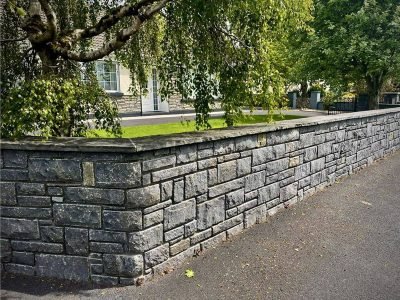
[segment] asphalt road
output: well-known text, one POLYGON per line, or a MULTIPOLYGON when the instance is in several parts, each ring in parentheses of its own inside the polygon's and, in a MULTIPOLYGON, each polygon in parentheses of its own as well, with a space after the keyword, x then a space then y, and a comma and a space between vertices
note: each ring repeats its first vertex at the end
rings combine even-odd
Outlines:
POLYGON ((57 282, 8 277, 2 280, 2 299, 170 299, 373 299, 400 299, 400 151, 359 172, 270 218, 268 223, 257 225, 234 238, 188 261, 183 265, 169 274, 158 278, 139 287, 124 287, 100 289, 91 289, 83 286, 63 284, 57 282), (184 276, 185 269, 193 269, 195 276, 189 279, 184 276))

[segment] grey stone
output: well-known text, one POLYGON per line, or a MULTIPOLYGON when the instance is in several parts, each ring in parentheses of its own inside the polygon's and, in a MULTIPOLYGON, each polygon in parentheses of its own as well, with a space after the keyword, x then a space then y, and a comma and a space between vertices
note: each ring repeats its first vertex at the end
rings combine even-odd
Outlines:
POLYGON ((102 274, 103 272, 103 264, 91 264, 90 266, 90 270, 92 274, 102 274))
POLYGON ((181 203, 170 206, 164 210, 164 230, 168 230, 188 222, 194 220, 196 213, 196 203, 195 199, 191 199, 181 203))
POLYGON ((304 133, 300 135, 300 146, 303 148, 305 148, 313 145, 314 143, 314 136, 315 136, 314 132, 309 132, 311 133, 304 133))
POLYGON ((267 176, 275 174, 280 172, 288 168, 289 166, 289 158, 285 158, 277 160, 267 163, 266 172, 267 176))
POLYGON ((112 231, 100 230, 90 229, 89 232, 89 240, 91 241, 112 242, 125 244, 127 241, 127 236, 125 232, 116 232, 112 231))
POLYGON ((177 151, 177 162, 178 164, 191 162, 196 160, 197 158, 197 146, 195 145, 190 145, 188 146, 183 146, 178 148, 177 151))
POLYGON ((185 176, 185 198, 187 199, 204 193, 207 192, 208 187, 207 182, 208 180, 207 175, 207 171, 203 171, 197 173, 185 176))
POLYGON ((32 181, 59 182, 81 182, 82 178, 81 165, 79 160, 71 159, 58 159, 36 158, 30 158, 28 163, 29 177, 32 181))
POLYGON ((240 177, 251 173, 251 157, 247 157, 242 159, 237 160, 237 176, 240 177))
POLYGON ((300 163, 300 156, 294 156, 296 157, 291 157, 289 160, 289 168, 295 167, 299 165, 300 163))
POLYGON ((244 228, 248 228, 256 224, 262 223, 266 221, 267 215, 267 208, 265 204, 264 204, 257 207, 256 207, 244 212, 244 228))
POLYGON ((38 276, 46 277, 50 277, 69 280, 80 281, 89 281, 89 267, 87 257, 69 256, 60 255, 42 254, 36 254, 36 272, 38 276))
POLYGON ((137 232, 131 233, 128 235, 129 249, 134 252, 141 253, 162 244, 163 238, 163 225, 162 224, 137 232))
POLYGON ((171 257, 172 256, 174 256, 184 251, 190 247, 190 239, 185 239, 173 245, 171 245, 170 250, 171 257))
POLYGON ((136 187, 141 185, 141 168, 139 162, 122 163, 110 162, 106 162, 102 163, 95 163, 95 173, 96 185, 100 186, 111 187, 119 187, 123 188, 130 187, 136 187))
POLYGON ((240 137, 235 139, 236 151, 242 151, 255 148, 258 146, 258 140, 256 135, 250 135, 252 136, 248 136, 240 137))
POLYGON ((297 129, 289 129, 291 130, 286 130, 274 132, 267 135, 267 143, 270 145, 281 144, 292 141, 298 140, 300 136, 299 130, 297 129))
POLYGON ((321 172, 317 172, 319 173, 312 174, 310 178, 311 185, 309 186, 314 187, 321 183, 321 172))
POLYGON ((215 169, 209 169, 207 172, 208 182, 208 186, 212 186, 218 183, 218 175, 217 168, 213 168, 215 169))
POLYGON ((56 225, 62 225, 67 226, 72 225, 89 228, 101 228, 101 207, 99 206, 90 205, 68 204, 59 204, 57 203, 53 205, 53 211, 54 221, 56 225))
POLYGON ((310 185, 311 179, 311 177, 309 176, 304 178, 300 180, 299 179, 299 183, 298 185, 299 189, 303 188, 309 185, 310 185))
POLYGON ((198 158, 199 160, 202 159, 210 157, 214 155, 214 152, 212 148, 207 148, 209 149, 203 149, 198 151, 198 158))
POLYGON ((283 202, 289 200, 294 197, 297 196, 298 184, 297 182, 282 188, 281 189, 280 196, 280 200, 283 202))
POLYGON ((226 139, 224 140, 220 140, 215 142, 214 145, 214 155, 222 155, 231 153, 235 151, 235 145, 234 140, 230 139, 226 139))
POLYGON ((144 172, 159 169, 170 166, 174 166, 176 163, 176 157, 175 155, 171 155, 169 156, 163 157, 150 160, 143 161, 143 170, 144 172))
POLYGON ((258 197, 258 190, 254 190, 245 194, 245 201, 249 201, 254 199, 258 197))
POLYGON ((27 164, 27 152, 22 151, 8 150, 4 150, 3 154, 4 166, 8 168, 26 168, 27 164))
POLYGON ((309 163, 305 163, 295 168, 295 180, 298 180, 308 176, 311 174, 311 164, 309 163))
POLYGON ((195 220, 193 221, 188 223, 184 225, 185 233, 184 235, 186 237, 184 238, 192 236, 197 230, 197 221, 195 220))
POLYGON ((226 206, 228 209, 239 205, 243 203, 245 199, 244 198, 244 189, 242 189, 226 194, 226 206))
POLYGON ((103 223, 104 229, 110 230, 123 231, 133 231, 142 229, 142 211, 113 211, 103 210, 103 223))
POLYGON ((35 272, 35 271, 34 267, 30 266, 17 264, 12 263, 9 263, 5 264, 5 271, 9 273, 16 274, 24 275, 29 276, 34 276, 35 272))
POLYGON ((279 197, 280 193, 280 189, 279 182, 276 183, 272 184, 271 184, 267 186, 260 189, 259 192, 259 203, 264 203, 274 199, 275 198, 279 197))
POLYGON ((217 166, 217 159, 215 158, 211 158, 207 159, 198 161, 198 169, 201 170, 211 168, 217 166))
POLYGON ((174 189, 173 194, 174 194, 173 198, 173 202, 176 203, 178 203, 184 200, 184 193, 185 185, 183 180, 175 182, 174 183, 174 189))
POLYGON ((315 147, 310 147, 305 149, 304 156, 304 162, 312 161, 313 160, 317 158, 317 146, 313 146, 315 147))
POLYGON ((324 169, 325 167, 325 159, 324 157, 322 158, 311 161, 311 172, 312 174, 320 171, 324 169))
POLYGON ((230 162, 223 163, 218 165, 218 182, 220 183, 228 181, 233 179, 237 177, 236 173, 237 165, 236 161, 228 161, 230 162))
POLYGON ((332 153, 332 143, 325 143, 318 145, 318 157, 322 157, 327 155, 331 153, 332 153))
POLYGON ((66 187, 64 194, 64 200, 67 202, 79 203, 88 204, 96 204, 119 205, 124 205, 125 195, 123 190, 111 189, 88 188, 84 187, 66 187))
POLYGON ((16 196, 16 192, 15 183, 9 182, 0 182, 0 204, 3 205, 16 205, 17 203, 16 196))
POLYGON ((159 210, 157 211, 156 211, 146 215, 144 215, 143 220, 143 227, 146 228, 147 228, 156 224, 161 223, 163 222, 164 216, 163 210, 159 210))
POLYGON ((171 205, 172 205, 172 200, 169 200, 162 202, 158 204, 148 207, 149 208, 144 208, 143 211, 144 214, 148 214, 153 212, 167 207, 171 205))
POLYGON ((1 169, 0 172, 0 178, 5 181, 27 181, 29 180, 28 171, 29 170, 21 169, 1 169))
POLYGON ((0 254, 1 262, 7 262, 11 261, 11 256, 12 258, 11 251, 11 245, 9 240, 5 239, 0 239, 0 254))
POLYGON ((227 233, 227 239, 231 239, 233 236, 237 235, 242 232, 244 228, 244 224, 242 223, 240 224, 235 226, 227 230, 226 235, 227 233))
POLYGON ((89 249, 88 234, 88 230, 86 229, 72 228, 65 228, 65 246, 66 252, 67 254, 87 256, 89 249))
POLYGON ((51 208, 37 208, 17 207, 1 207, 1 214, 3 217, 20 218, 51 218, 52 214, 51 208))
POLYGON ((15 219, 2 217, 0 220, 1 228, 0 227, 1 233, 1 237, 5 238, 26 239, 39 239, 40 236, 39 231, 38 220, 15 219))
POLYGON ((40 207, 47 207, 51 206, 51 198, 47 196, 19 196, 17 197, 18 201, 18 204, 21 206, 40 207))
POLYGON ((280 145, 265 147, 253 150, 253 161, 252 165, 254 166, 258 165, 280 158, 284 156, 286 151, 285 146, 286 145, 282 144, 280 145))
POLYGON ((197 225, 199 230, 203 230, 210 227, 215 224, 219 223, 225 219, 225 196, 222 196, 215 199, 197 205, 197 225))
POLYGON ((167 242, 168 242, 184 235, 184 226, 181 226, 174 229, 167 231, 164 234, 166 243, 167 242))
POLYGON ((105 273, 111 275, 115 275, 127 277, 135 277, 143 274, 143 255, 120 255, 104 254, 103 257, 104 265, 104 269, 105 273))
POLYGON ((64 199, 63 197, 51 197, 52 202, 61 203, 65 200, 64 199))
POLYGON ((237 213, 239 214, 252 208, 257 206, 258 204, 258 199, 254 199, 254 200, 249 201, 237 207, 237 213))
POLYGON ((208 238, 212 236, 212 229, 210 228, 208 229, 203 231, 195 234, 190 238, 191 245, 195 245, 208 238))
POLYGON ((241 188, 244 187, 244 180, 243 178, 239 178, 239 179, 234 180, 209 188, 209 197, 213 198, 220 195, 225 194, 230 192, 241 188))
POLYGON ((62 244, 50 243, 41 242, 33 241, 11 241, 11 245, 13 250, 19 251, 49 253, 63 253, 64 249, 62 244))
POLYGON ((141 188, 129 190, 127 192, 127 204, 126 202, 127 207, 132 208, 142 208, 151 206, 156 204, 160 202, 161 197, 160 196, 160 188, 159 183, 155 185, 149 186, 141 188))
POLYGON ((123 253, 124 251, 124 249, 122 245, 118 243, 104 242, 90 242, 90 250, 91 252, 106 253, 123 253))
POLYGON ((165 261, 169 258, 169 244, 165 244, 160 246, 149 251, 145 252, 144 256, 145 260, 145 268, 150 268, 155 266, 165 261))
POLYGON ((101 286, 114 286, 118 285, 118 277, 109 276, 101 275, 91 275, 91 279, 94 284, 101 286))
POLYGON ((17 183, 16 186, 17 193, 20 195, 44 195, 45 193, 45 186, 44 184, 36 183, 27 183, 23 182, 25 183, 17 183))
POLYGON ((49 226, 40 226, 40 230, 41 240, 45 242, 63 243, 64 241, 64 229, 63 227, 49 226))
POLYGON ((171 199, 173 194, 173 181, 169 181, 161 184, 161 201, 163 201, 171 199))
POLYGON ((219 244, 224 241, 226 241, 226 234, 227 233, 223 232, 219 234, 202 242, 201 244, 201 248, 203 251, 208 249, 216 247, 219 244))
POLYGON ((34 259, 34 254, 29 252, 20 252, 14 251, 13 254, 12 261, 17 264, 29 265, 32 266, 35 264, 34 259))
POLYGON ((48 187, 47 190, 48 195, 53 196, 62 196, 63 194, 63 189, 60 187, 48 187))
POLYGON ((83 181, 83 185, 86 186, 95 186, 95 179, 94 170, 94 166, 93 162, 84 162, 82 163, 83 181))
POLYGON ((251 174, 246 176, 245 179, 245 191, 246 193, 253 190, 257 189, 265 185, 265 171, 261 171, 261 172, 251 174))
POLYGON ((235 160, 239 158, 240 158, 240 153, 230 153, 232 154, 228 154, 221 157, 221 156, 217 158, 218 163, 229 162, 227 161, 235 160))
POLYGON ((191 163, 179 166, 173 168, 169 168, 164 170, 157 171, 152 173, 153 182, 157 182, 184 175, 187 174, 197 171, 197 164, 198 163, 195 162, 191 163))
POLYGON ((243 222, 243 214, 239 215, 224 221, 212 227, 212 230, 214 235, 220 233, 218 232, 224 231, 239 224, 243 222))
POLYGON ((300 145, 299 141, 295 141, 293 142, 289 142, 285 144, 286 149, 286 153, 290 153, 298 150, 300 145))

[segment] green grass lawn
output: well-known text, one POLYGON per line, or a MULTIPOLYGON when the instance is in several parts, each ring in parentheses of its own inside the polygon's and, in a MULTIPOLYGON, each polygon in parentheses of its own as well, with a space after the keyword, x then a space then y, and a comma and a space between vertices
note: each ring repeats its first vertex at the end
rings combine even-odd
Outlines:
MULTIPOLYGON (((123 132, 122 137, 125 138, 131 138, 148 136, 159 135, 164 135, 176 133, 191 132, 196 131, 195 122, 193 121, 185 121, 181 122, 169 123, 161 124, 147 125, 131 126, 122 128, 123 132)), ((251 124, 266 123, 268 116, 262 115, 255 115, 251 116, 243 116, 234 126, 241 126, 251 124)), ((225 128, 226 126, 225 122, 223 118, 212 118, 209 122, 213 129, 218 128, 225 128)), ((276 114, 272 116, 273 121, 291 120, 292 119, 302 118, 301 116, 291 115, 280 115, 276 114)), ((100 137, 114 137, 109 135, 104 131, 100 130, 96 130, 93 134, 90 134, 90 137, 95 137, 96 133, 100 137)))

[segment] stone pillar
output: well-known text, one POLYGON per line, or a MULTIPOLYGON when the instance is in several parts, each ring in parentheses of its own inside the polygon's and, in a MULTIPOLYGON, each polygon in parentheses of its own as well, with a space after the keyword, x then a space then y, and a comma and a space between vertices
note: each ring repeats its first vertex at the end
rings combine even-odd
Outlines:
POLYGON ((320 91, 313 91, 311 92, 310 103, 310 108, 313 109, 317 109, 318 105, 318 102, 322 101, 320 97, 321 93, 320 91))
POLYGON ((297 92, 289 92, 288 95, 289 100, 290 98, 290 103, 289 105, 294 109, 298 108, 297 107, 297 92))

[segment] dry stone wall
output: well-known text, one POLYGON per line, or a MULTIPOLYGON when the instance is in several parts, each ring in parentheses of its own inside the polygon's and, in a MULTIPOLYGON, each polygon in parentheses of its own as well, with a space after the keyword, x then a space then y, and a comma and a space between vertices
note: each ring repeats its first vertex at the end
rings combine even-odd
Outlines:
POLYGON ((1 258, 3 271, 13 273, 107 284, 134 284, 135 280, 168 270, 183 260, 215 245, 257 223, 263 222, 279 209, 302 199, 396 150, 400 148, 400 109, 359 113, 315 119, 297 120, 273 126, 249 128, 137 140, 92 140, 72 139, 41 142, 29 140, 21 141, 2 141, 1 160, 1 258))

